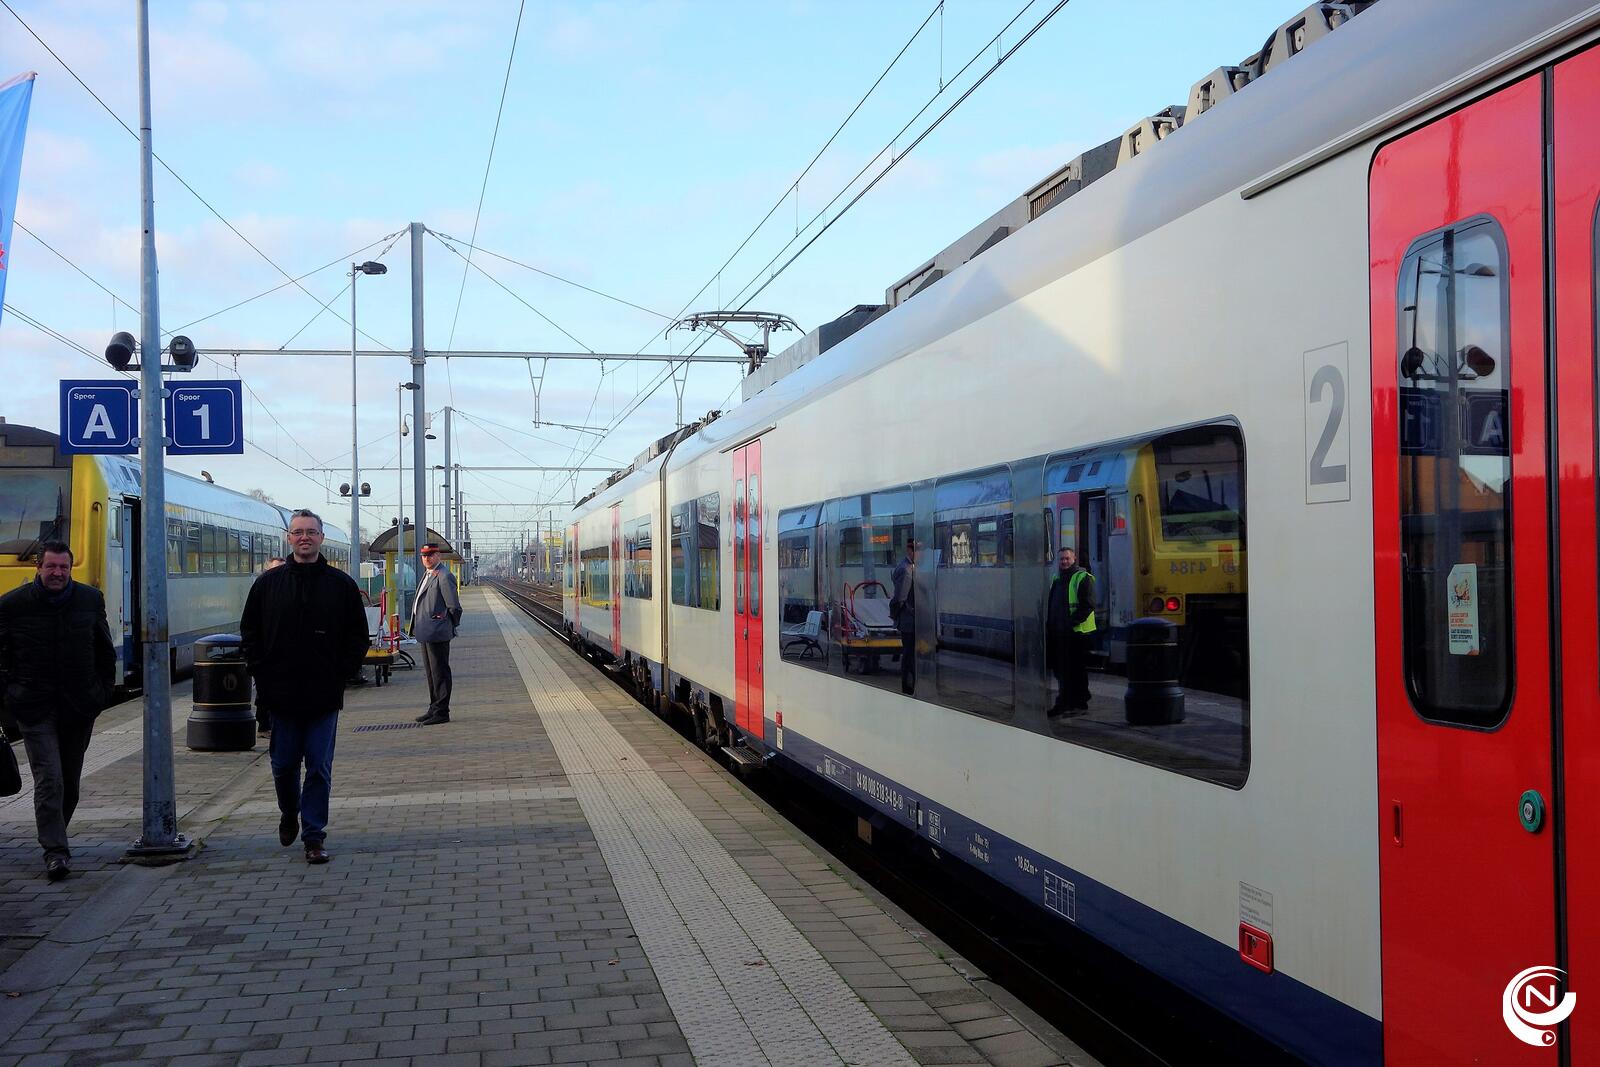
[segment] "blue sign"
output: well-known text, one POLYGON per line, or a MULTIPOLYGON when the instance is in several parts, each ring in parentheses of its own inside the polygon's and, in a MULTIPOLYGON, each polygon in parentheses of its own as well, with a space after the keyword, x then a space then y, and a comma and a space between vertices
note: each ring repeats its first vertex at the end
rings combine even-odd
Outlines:
POLYGON ((138 401, 135 395, 138 383, 127 380, 105 381, 67 380, 61 382, 60 401, 60 449, 65 454, 131 454, 138 451, 137 437, 139 424, 138 401))
POLYGON ((1509 443, 1509 426, 1507 418, 1507 393, 1503 390, 1463 390, 1465 403, 1462 453, 1470 455, 1508 456, 1510 452, 1509 443))
POLYGON ((242 390, 240 381, 222 380, 179 385, 169 382, 165 413, 169 455, 244 454, 242 390))
POLYGON ((29 73, 0 83, 0 301, 3 299, 9 264, 13 217, 18 190, 23 143, 35 75, 29 73))
POLYGON ((1401 387, 1400 394, 1401 453, 1405 455, 1439 455, 1441 451, 1442 421, 1442 394, 1435 390, 1401 387))

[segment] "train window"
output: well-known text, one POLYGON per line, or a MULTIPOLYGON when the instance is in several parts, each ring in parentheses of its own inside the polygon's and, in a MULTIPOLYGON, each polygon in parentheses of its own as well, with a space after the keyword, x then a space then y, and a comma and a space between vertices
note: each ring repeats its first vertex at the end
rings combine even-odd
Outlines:
POLYGON ((183 524, 181 520, 168 518, 167 523, 167 566, 169 575, 181 575, 183 571, 183 524))
POLYGON ((934 504, 934 557, 931 561, 935 575, 935 670, 940 700, 960 709, 997 717, 1008 717, 1014 701, 1014 666, 1012 564, 1013 493, 1009 469, 1001 468, 941 480, 936 484, 934 504))
MULTIPOLYGON (((8 554, 29 552, 37 541, 66 538, 70 528, 71 468, 20 469, 12 467, 0 475, 0 517, 0 551, 8 554)), ((47 464, 52 461, 44 457, 43 462, 47 464)))
POLYGON ((1485 728, 1501 724, 1510 706, 1513 672, 1510 494, 1511 488, 1507 276, 1503 234, 1491 220, 1474 220, 1425 238, 1410 249, 1400 269, 1398 330, 1400 414, 1400 492, 1403 652, 1408 690, 1414 707, 1424 718, 1443 723, 1485 728))
POLYGON ((720 610, 720 493, 709 493, 696 500, 695 522, 697 526, 699 593, 698 606, 711 610, 720 610))
POLYGON ((911 691, 914 664, 902 661, 902 636, 892 608, 895 567, 912 535, 914 515, 911 489, 906 486, 831 500, 824 509, 828 566, 822 586, 827 590, 826 619, 829 631, 827 646, 830 670, 880 688, 911 691))
POLYGON ((735 579, 735 612, 742 615, 745 611, 745 514, 744 481, 740 479, 735 481, 732 506, 734 546, 733 567, 735 579))
POLYGON ((184 570, 186 574, 201 574, 202 544, 202 526, 197 522, 186 522, 184 570))
POLYGON ((626 551, 625 595, 644 600, 652 599, 652 543, 650 517, 646 515, 631 522, 627 528, 626 551))
POLYGON ((203 523, 200 527, 200 560, 199 573, 204 574, 212 574, 216 572, 217 532, 215 527, 203 523))
POLYGON ((749 599, 749 615, 759 619, 761 612, 761 553, 760 482, 759 475, 751 473, 749 483, 749 493, 746 519, 747 523, 748 569, 750 578, 749 599))
POLYGON ((1119 445, 1114 456, 1083 466, 1081 458, 1062 457, 1046 462, 1044 486, 1057 507, 1057 558, 1045 567, 1035 661, 1043 663, 1041 700, 1047 731, 1060 739, 1233 788, 1242 787, 1249 768, 1248 666, 1246 616, 1244 453, 1240 431, 1233 424, 1210 424, 1119 445), (1153 619, 1171 623, 1185 700, 1179 722, 1126 705, 1124 673, 1128 670, 1128 626, 1134 619, 1153 619), (1074 548, 1076 565, 1094 579, 1062 576, 1058 549, 1074 548), (1093 617, 1081 613, 1092 593, 1093 617))
POLYGON ((818 599, 817 523, 822 511, 820 503, 779 512, 777 556, 780 620, 780 658, 815 668, 826 669, 829 659, 829 631, 826 607, 818 599))

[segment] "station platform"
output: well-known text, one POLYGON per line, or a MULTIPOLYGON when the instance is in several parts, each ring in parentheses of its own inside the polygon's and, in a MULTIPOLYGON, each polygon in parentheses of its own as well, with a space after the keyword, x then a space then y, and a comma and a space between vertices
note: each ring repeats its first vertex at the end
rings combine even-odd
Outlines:
POLYGON ((349 690, 338 736, 326 866, 307 866, 299 845, 281 849, 264 740, 250 753, 195 753, 183 747, 187 686, 173 694, 180 828, 202 845, 191 861, 154 869, 120 863, 141 822, 140 708, 137 701, 108 710, 98 724, 72 829, 74 877, 48 884, 34 837, 30 790, 0 803, 0 1064, 361 1064, 892 1065, 906 1064, 1089 1065, 1092 1059, 806 840, 732 777, 497 594, 476 586, 462 591, 466 618, 451 651, 456 687, 450 724, 416 727, 427 700, 422 671, 396 671, 388 684, 349 690))

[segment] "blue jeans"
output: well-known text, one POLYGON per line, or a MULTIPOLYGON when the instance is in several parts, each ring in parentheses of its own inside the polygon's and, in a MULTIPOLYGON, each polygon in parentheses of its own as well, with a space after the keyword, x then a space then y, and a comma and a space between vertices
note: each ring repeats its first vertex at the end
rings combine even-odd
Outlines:
POLYGON ((331 787, 331 773, 339 713, 335 711, 310 720, 274 715, 272 723, 270 759, 279 808, 286 817, 300 817, 302 841, 307 845, 320 844, 326 837, 331 787), (306 771, 302 787, 300 771, 303 762, 306 771))

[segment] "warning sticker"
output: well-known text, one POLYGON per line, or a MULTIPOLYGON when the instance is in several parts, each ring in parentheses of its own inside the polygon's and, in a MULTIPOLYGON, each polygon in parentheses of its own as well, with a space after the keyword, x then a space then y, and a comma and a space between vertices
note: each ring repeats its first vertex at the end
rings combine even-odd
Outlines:
POLYGON ((1239 887, 1240 920, 1268 934, 1273 932, 1273 895, 1248 883, 1240 882, 1239 887))
POLYGON ((1450 654, 1472 656, 1480 653, 1480 632, 1478 606, 1477 564, 1456 564, 1449 573, 1447 584, 1448 645, 1450 654))

